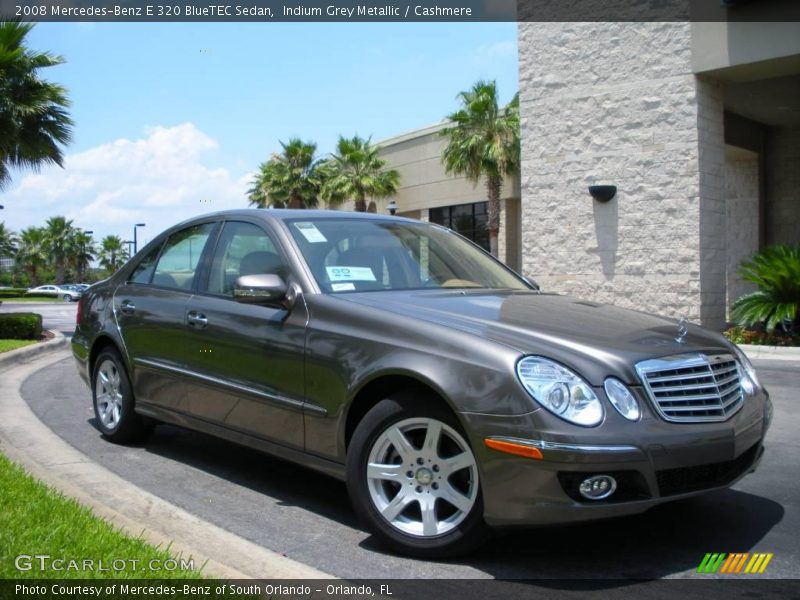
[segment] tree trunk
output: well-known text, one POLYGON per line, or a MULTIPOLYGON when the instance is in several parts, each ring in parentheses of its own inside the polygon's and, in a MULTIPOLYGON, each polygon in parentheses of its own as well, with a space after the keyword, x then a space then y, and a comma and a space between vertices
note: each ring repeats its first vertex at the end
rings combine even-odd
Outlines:
POLYGON ((489 176, 486 182, 488 201, 488 226, 490 249, 491 254, 495 257, 499 257, 498 248, 498 236, 500 225, 500 197, 502 185, 502 178, 489 176))
POLYGON ((64 266, 63 259, 56 259, 55 264, 55 274, 56 284, 61 285, 64 280, 64 266))
POLYGON ((302 199, 295 194, 290 195, 288 208, 293 209, 303 209, 304 205, 302 199))
POLYGON ((367 212, 367 207, 365 198, 363 196, 355 198, 355 203, 354 210, 358 212, 367 212))

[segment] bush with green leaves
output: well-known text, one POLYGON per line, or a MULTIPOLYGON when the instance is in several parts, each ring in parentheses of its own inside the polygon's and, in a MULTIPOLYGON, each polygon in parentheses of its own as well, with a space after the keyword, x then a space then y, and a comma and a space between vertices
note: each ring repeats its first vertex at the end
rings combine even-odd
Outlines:
POLYGON ((749 261, 743 261, 740 273, 744 279, 757 285, 758 291, 739 297, 734 303, 732 309, 732 317, 739 325, 748 326, 762 324, 767 332, 771 332, 779 325, 791 323, 795 331, 800 330, 800 246, 774 245, 765 248, 756 253, 749 261))
POLYGON ((42 315, 34 313, 6 313, 0 315, 0 339, 37 339, 41 338, 42 332, 42 315))
POLYGON ((4 288, 0 290, 0 299, 5 298, 10 298, 22 296, 26 294, 28 288, 4 288))

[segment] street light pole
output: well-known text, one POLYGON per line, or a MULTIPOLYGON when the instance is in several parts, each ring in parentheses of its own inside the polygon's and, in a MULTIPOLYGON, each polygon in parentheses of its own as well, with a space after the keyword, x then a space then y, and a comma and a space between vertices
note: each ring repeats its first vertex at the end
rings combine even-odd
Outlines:
POLYGON ((133 234, 134 232, 133 241, 133 252, 134 256, 136 254, 138 250, 137 237, 137 228, 139 227, 143 227, 147 224, 143 223, 138 223, 134 225, 133 234))

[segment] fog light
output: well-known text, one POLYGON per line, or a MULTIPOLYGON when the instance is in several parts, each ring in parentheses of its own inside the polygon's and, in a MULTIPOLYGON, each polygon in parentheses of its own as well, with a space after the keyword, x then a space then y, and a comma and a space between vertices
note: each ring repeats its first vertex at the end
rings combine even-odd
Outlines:
POLYGON ((579 491, 582 496, 590 500, 599 500, 607 498, 615 491, 617 486, 616 481, 613 477, 606 475, 595 475, 584 480, 579 487, 579 491))

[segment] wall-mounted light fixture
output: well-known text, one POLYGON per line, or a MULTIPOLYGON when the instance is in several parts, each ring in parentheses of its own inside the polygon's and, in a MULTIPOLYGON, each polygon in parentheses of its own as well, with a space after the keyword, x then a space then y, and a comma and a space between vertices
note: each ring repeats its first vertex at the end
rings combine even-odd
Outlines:
POLYGON ((591 196, 596 200, 600 202, 606 202, 610 200, 615 196, 618 187, 611 185, 592 185, 588 188, 591 196))
POLYGON ((395 199, 391 199, 387 204, 387 207, 389 211, 390 215, 394 216, 396 214, 397 208, 397 203, 395 199))

